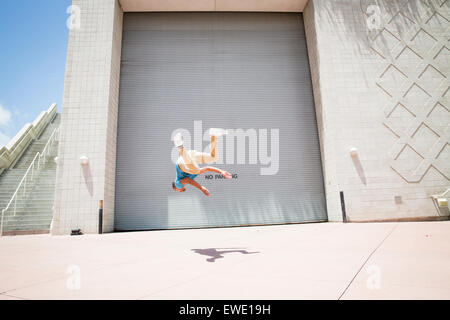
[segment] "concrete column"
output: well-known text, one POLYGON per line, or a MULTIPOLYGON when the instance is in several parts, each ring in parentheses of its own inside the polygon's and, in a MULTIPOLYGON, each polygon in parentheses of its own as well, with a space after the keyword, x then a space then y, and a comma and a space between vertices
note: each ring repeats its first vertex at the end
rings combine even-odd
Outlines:
POLYGON ((450 120, 449 60, 450 52, 446 44, 450 18, 448 8, 442 2, 413 0, 406 2, 399 2, 347 0, 310 0, 304 12, 304 16, 321 144, 329 221, 341 221, 342 217, 339 199, 339 191, 344 191, 346 203, 347 215, 351 221, 373 221, 423 219, 448 219, 448 215, 436 210, 430 195, 444 191, 450 184, 450 138, 448 133, 450 120), (357 148, 357 157, 350 157, 350 148, 357 148))
POLYGON ((104 212, 103 227, 105 232, 113 231, 114 223, 114 189, 116 140, 122 29, 123 13, 118 0, 74 0, 72 4, 80 9, 80 28, 70 30, 66 67, 65 83, 62 110, 61 129, 54 210, 54 217, 51 234, 69 234, 71 229, 80 229, 85 233, 98 233, 98 200, 104 200, 104 212), (79 158, 84 155, 90 160, 87 166, 81 166, 79 158))

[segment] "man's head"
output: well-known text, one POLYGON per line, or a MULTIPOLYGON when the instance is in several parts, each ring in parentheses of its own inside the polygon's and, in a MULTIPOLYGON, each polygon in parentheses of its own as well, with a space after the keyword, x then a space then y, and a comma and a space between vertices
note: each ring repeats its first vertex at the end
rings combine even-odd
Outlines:
POLYGON ((173 139, 174 144, 176 147, 180 148, 182 147, 184 143, 183 142, 183 138, 180 132, 176 134, 173 139))
POLYGON ((172 182, 172 186, 173 190, 178 192, 182 192, 186 191, 186 188, 184 187, 180 189, 176 187, 175 182, 172 182))

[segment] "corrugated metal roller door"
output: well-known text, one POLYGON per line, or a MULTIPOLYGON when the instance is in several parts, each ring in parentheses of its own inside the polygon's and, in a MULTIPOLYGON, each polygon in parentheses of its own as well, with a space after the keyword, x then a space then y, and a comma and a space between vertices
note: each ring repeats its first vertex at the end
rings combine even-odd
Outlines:
POLYGON ((118 128, 115 215, 116 230, 160 229, 304 222, 327 220, 318 136, 302 15, 270 13, 125 13, 124 22, 118 128), (224 180, 214 174, 198 176, 196 180, 210 190, 212 196, 208 197, 189 185, 184 193, 174 192, 171 185, 176 173, 172 158, 175 151, 170 136, 182 128, 188 148, 209 150, 207 129, 211 127, 229 128, 231 133, 220 141, 218 150, 221 160, 216 166, 235 175, 232 180, 224 180))

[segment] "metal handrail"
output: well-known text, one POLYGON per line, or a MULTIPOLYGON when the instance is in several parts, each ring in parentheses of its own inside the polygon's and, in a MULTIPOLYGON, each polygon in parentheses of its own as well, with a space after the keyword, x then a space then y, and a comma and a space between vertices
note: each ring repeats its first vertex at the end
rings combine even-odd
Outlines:
POLYGON ((437 194, 430 196, 435 199, 440 197, 444 197, 446 194, 450 192, 450 188, 447 189, 447 190, 440 194, 437 194))
POLYGON ((40 135, 47 126, 57 115, 57 109, 56 104, 52 104, 48 109, 41 112, 37 118, 31 123, 27 123, 14 137, 11 141, 2 147, 0 147, 0 174, 4 171, 14 166, 14 165, 21 157, 23 153, 31 142, 40 135))
POLYGON ((54 142, 58 140, 59 127, 53 131, 42 152, 38 152, 33 159, 33 160, 26 171, 14 193, 7 205, 2 211, 1 215, 0 230, 0 236, 4 235, 3 234, 4 216, 14 201, 14 217, 16 214, 17 200, 20 195, 20 190, 23 186, 23 190, 22 195, 24 200, 27 194, 27 179, 31 173, 31 181, 28 183, 32 183, 32 186, 28 185, 28 190, 34 187, 35 179, 42 167, 46 162, 52 146, 53 146, 54 142), (35 168, 37 162, 37 170, 35 168))
POLYGON ((437 210, 439 216, 442 216, 444 215, 441 215, 441 211, 438 202, 438 198, 443 197, 444 197, 450 192, 450 188, 447 188, 447 190, 440 194, 437 194, 431 195, 432 200, 436 210, 437 210))

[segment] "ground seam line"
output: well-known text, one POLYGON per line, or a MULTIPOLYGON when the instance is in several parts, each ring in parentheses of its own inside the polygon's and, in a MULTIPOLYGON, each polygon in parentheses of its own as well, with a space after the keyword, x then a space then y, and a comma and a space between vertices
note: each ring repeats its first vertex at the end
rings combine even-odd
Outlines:
POLYGON ((391 235, 398 225, 399 224, 396 224, 385 237, 374 249, 363 263, 350 282, 339 297, 338 300, 340 300, 347 291, 353 282, 361 271, 372 256, 381 246, 390 235, 391 235))
POLYGON ((15 298, 21 300, 29 300, 25 298, 24 298, 11 295, 4 293, 0 293, 0 295, 2 295, 8 297, 15 298))

